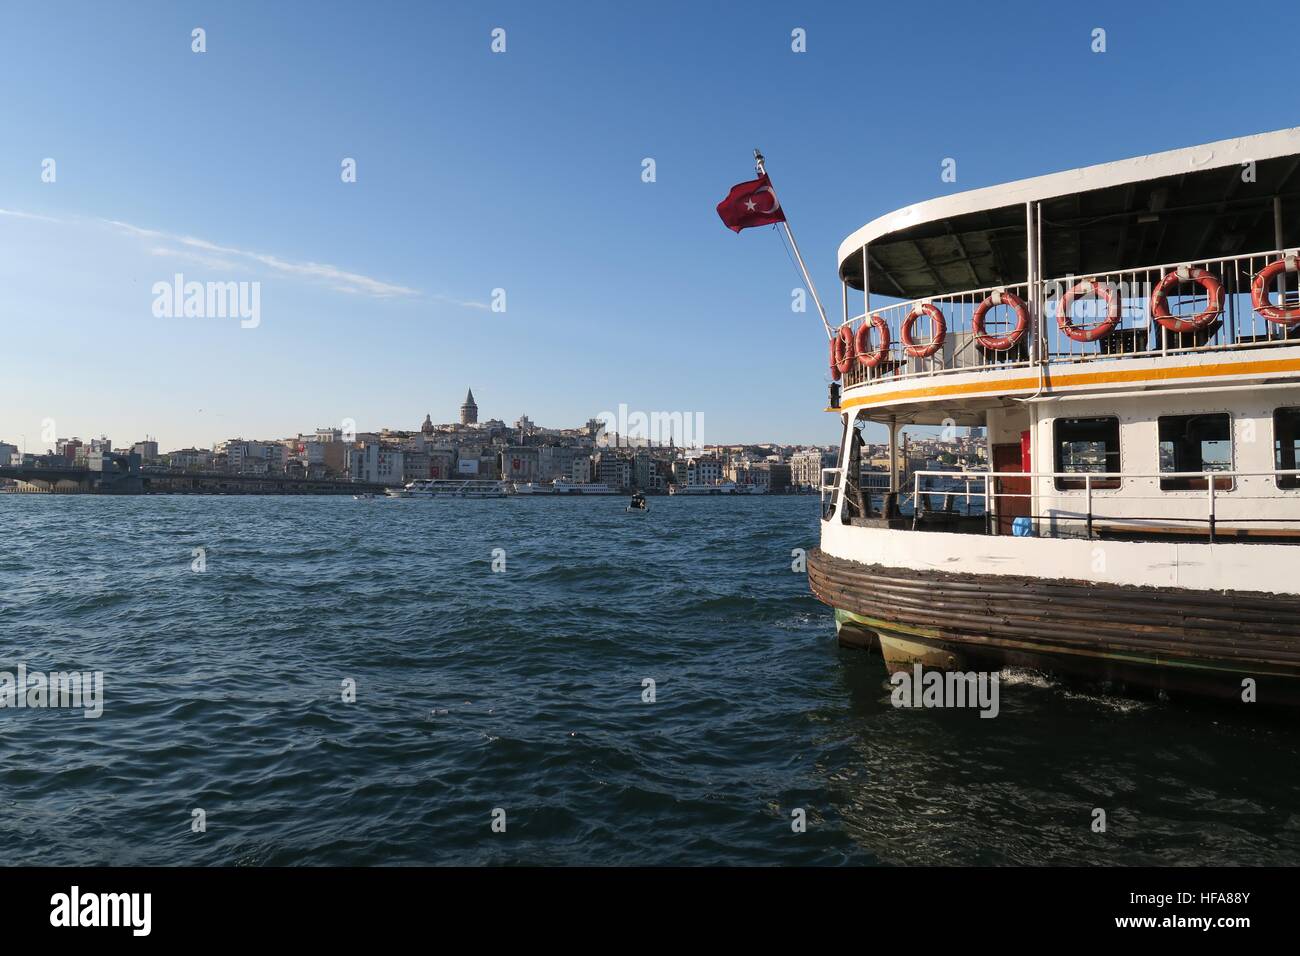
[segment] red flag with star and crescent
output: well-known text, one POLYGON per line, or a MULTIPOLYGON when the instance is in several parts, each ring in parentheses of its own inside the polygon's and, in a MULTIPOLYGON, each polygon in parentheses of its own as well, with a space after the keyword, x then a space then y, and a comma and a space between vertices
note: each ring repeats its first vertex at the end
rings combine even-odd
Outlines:
POLYGON ((746 228, 784 222, 785 216, 773 191, 768 177, 765 173, 760 178, 733 186, 728 195, 716 208, 719 215, 725 225, 737 233, 746 228))

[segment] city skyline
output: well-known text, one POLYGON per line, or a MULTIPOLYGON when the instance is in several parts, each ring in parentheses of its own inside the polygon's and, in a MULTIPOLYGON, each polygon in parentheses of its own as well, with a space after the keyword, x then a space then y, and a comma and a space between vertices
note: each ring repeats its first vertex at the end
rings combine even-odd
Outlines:
MULTIPOLYGON (((747 4, 739 68, 734 14, 722 7, 651 19, 616 9, 461 8, 371 11, 359 21, 349 9, 180 8, 162 4, 117 11, 86 3, 61 12, 32 6, 6 10, 0 76, 25 94, 11 101, 0 159, 0 271, 7 363, 0 377, 0 439, 29 441, 52 418, 60 435, 149 433, 178 448, 233 434, 290 434, 305 421, 402 424, 415 406, 456 407, 466 380, 492 385, 497 413, 515 409, 547 421, 576 421, 617 405, 703 415, 719 441, 835 442, 838 423, 825 413, 826 342, 814 309, 791 311, 800 276, 776 230, 728 233, 713 210, 730 185, 753 176, 751 148, 760 147, 833 323, 839 319, 835 250, 848 233, 909 201, 1196 142, 1178 111, 1131 109, 1131 89, 1144 88, 1152 102, 1194 102, 1222 116, 1219 136, 1245 134, 1287 125, 1268 102, 1234 97, 1205 75, 1154 68, 1144 51, 1192 27, 1111 2, 1090 5, 1088 16, 1025 5, 1004 25, 1007 44, 1041 50, 1057 66, 1026 85, 1017 57, 991 58, 968 43, 984 13, 957 9, 926 28, 927 50, 948 69, 916 72, 906 47, 871 43, 869 37, 914 29, 905 10, 792 11, 776 3, 747 4), (910 82, 891 86, 887 150, 869 116, 846 123, 839 91, 860 75, 865 41, 879 75, 906 69, 910 82), (187 315, 183 302, 157 287, 235 283, 257 317, 187 315), (980 106, 993 96, 1011 116, 1044 119, 1040 136, 992 136, 980 106), (1063 101, 1107 117, 1104 136, 1064 136, 1063 101), (1092 50, 1099 25, 1108 36, 1103 54, 1092 50)), ((1285 82, 1284 38, 1238 20, 1219 25, 1223 41, 1250 45, 1263 86, 1285 82)))
MULTIPOLYGON (((459 403, 456 414, 435 421, 433 409, 426 410, 421 420, 411 424, 380 423, 372 426, 345 419, 339 422, 313 424, 309 433, 300 426, 282 434, 265 434, 248 429, 240 429, 205 440, 184 445, 170 445, 148 429, 124 432, 117 439, 105 429, 92 429, 83 433, 66 433, 60 431, 49 439, 36 435, 0 436, 0 444, 12 443, 28 454, 40 454, 53 451, 56 443, 72 440, 89 441, 104 438, 112 439, 115 447, 129 447, 142 441, 152 441, 165 448, 211 448, 222 442, 239 439, 263 441, 280 441, 307 434, 329 430, 360 435, 414 433, 431 424, 439 428, 456 424, 473 424, 502 423, 515 430, 521 421, 545 431, 578 430, 593 421, 617 421, 617 413, 605 411, 585 416, 581 422, 570 424, 546 424, 535 421, 526 410, 514 415, 484 413, 482 423, 478 421, 478 402, 473 400, 474 414, 466 422, 465 413, 467 402, 459 403)), ((838 447, 839 435, 835 434, 829 442, 782 442, 769 439, 746 441, 722 440, 682 444, 678 446, 708 448, 770 445, 780 447, 838 447)), ((603 434, 633 439, 633 444, 640 442, 646 447, 669 447, 672 443, 669 438, 661 442, 640 434, 635 429, 622 431, 605 427, 603 434)), ((630 414, 643 414, 646 418, 669 414, 658 410, 634 410, 630 414)), ((468 397, 473 399, 473 390, 470 386, 468 397)))

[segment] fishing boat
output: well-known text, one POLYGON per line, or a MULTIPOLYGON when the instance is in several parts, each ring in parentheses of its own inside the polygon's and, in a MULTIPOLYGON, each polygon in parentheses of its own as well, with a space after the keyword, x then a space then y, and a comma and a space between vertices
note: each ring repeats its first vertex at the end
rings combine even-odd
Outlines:
POLYGON ((635 492, 632 496, 628 506, 625 510, 629 512, 643 512, 648 511, 648 504, 645 495, 639 492, 635 492))
POLYGON ((1127 159, 929 199, 879 216, 845 238, 837 254, 844 315, 830 339, 830 411, 838 417, 842 438, 838 463, 823 473, 820 546, 807 556, 811 591, 832 609, 841 642, 879 649, 889 670, 991 671, 1017 666, 1124 691, 1296 705, 1300 698, 1300 288, 1300 129, 1290 129, 1127 159), (982 430, 989 467, 983 469, 907 472, 898 454, 900 433, 911 426, 982 430), (889 479, 877 495, 864 479, 864 430, 888 435, 889 479), (980 507, 954 507, 959 495, 980 507))

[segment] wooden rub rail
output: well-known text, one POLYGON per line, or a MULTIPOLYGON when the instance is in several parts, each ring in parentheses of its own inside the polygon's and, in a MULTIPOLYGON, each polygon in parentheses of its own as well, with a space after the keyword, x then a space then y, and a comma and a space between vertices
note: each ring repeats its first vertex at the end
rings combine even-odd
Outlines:
POLYGON ((1300 597, 1254 592, 1215 592, 1116 585, 1094 582, 888 568, 841 559, 814 548, 807 557, 812 594, 830 606, 942 641, 987 650, 1010 648, 1100 656, 1117 653, 1152 661, 1221 662, 1235 669, 1256 665, 1300 677, 1300 597))

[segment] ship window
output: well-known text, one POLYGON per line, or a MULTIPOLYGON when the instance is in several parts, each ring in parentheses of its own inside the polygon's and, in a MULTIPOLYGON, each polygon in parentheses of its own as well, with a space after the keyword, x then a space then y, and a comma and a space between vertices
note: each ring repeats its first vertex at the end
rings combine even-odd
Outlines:
MULTIPOLYGON (((1212 472, 1232 470, 1231 420, 1227 413, 1159 417, 1158 421, 1159 463, 1161 472, 1212 472)), ((1160 478, 1160 490, 1206 490, 1208 478, 1203 477, 1160 478)), ((1231 477, 1214 478, 1215 490, 1230 490, 1234 484, 1231 477)))
MULTIPOLYGON (((1055 471, 1085 474, 1119 473, 1120 466, 1119 419, 1114 417, 1094 418, 1059 418, 1054 421, 1055 471)), ((1054 480, 1057 490, 1083 489, 1087 485, 1084 478, 1058 477, 1054 480)), ((1111 489, 1120 487, 1119 478, 1092 479, 1092 489, 1111 489)))
MULTIPOLYGON (((1300 460, 1300 408, 1280 408, 1274 411, 1275 459, 1275 469, 1280 470, 1294 470, 1300 467, 1296 462, 1300 460)), ((1276 475, 1278 488, 1287 489, 1300 487, 1300 475, 1276 475)))

